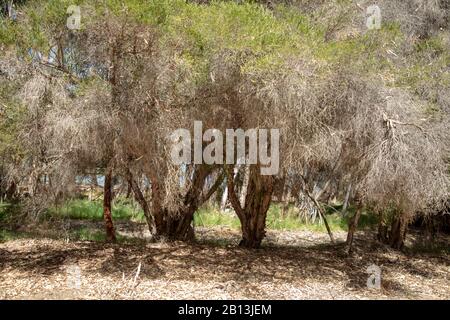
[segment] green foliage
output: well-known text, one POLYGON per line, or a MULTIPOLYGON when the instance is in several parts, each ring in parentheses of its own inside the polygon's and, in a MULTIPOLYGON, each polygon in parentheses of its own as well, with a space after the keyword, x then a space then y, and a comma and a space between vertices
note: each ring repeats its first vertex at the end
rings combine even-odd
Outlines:
MULTIPOLYGON (((14 102, 6 104, 7 103, 2 103, 1 95, 2 96, 0 91, 0 103, 3 108, 0 107, 1 112, 0 123, 0 157, 9 156, 13 160, 19 157, 22 152, 21 151, 20 145, 18 142, 17 135, 20 129, 21 120, 25 113, 24 108, 20 105, 14 103, 14 102)), ((2 89, 2 85, 0 85, 0 90, 2 89)))
POLYGON ((431 54, 440 54, 444 53, 445 49, 445 47, 442 41, 443 40, 438 37, 431 37, 433 38, 428 38, 418 42, 415 47, 417 53, 428 55, 431 54))
POLYGON ((447 48, 442 37, 437 36, 420 40, 415 43, 404 64, 396 69, 398 74, 395 81, 395 86, 405 87, 409 89, 420 97, 428 102, 428 106, 424 112, 429 113, 434 113, 440 110, 438 103, 438 97, 440 92, 449 91, 450 87, 450 74, 448 67, 450 64, 450 52, 447 48))
POLYGON ((1 202, 0 205, 0 228, 2 227, 6 227, 12 229, 16 226, 23 216, 22 209, 20 203, 10 202, 1 202))
MULTIPOLYGON (((323 20, 316 21, 307 13, 288 5, 277 4, 273 11, 253 1, 212 1, 207 6, 182 0, 156 0, 152 1, 136 0, 112 0, 95 2, 65 0, 29 1, 20 10, 24 12, 26 19, 17 24, 6 19, 0 19, 0 41, 6 44, 15 44, 23 49, 32 48, 46 52, 59 34, 66 29, 67 9, 70 5, 80 5, 82 28, 88 30, 91 24, 96 23, 101 19, 110 19, 107 13, 127 21, 152 26, 159 36, 161 47, 177 47, 179 62, 189 67, 193 75, 200 81, 208 76, 211 58, 219 52, 246 52, 246 60, 242 68, 243 73, 254 73, 279 70, 284 67, 289 68, 286 63, 293 58, 314 61, 322 72, 335 68, 346 66, 360 72, 368 74, 382 74, 402 86, 419 85, 420 80, 425 81, 448 61, 448 54, 441 40, 436 37, 419 42, 416 46, 416 54, 428 56, 431 52, 438 60, 431 67, 420 62, 407 66, 395 67, 396 62, 385 52, 391 51, 400 55, 404 42, 411 41, 402 33, 400 24, 395 22, 385 22, 380 30, 373 30, 338 39, 326 40, 326 24, 323 20)), ((336 10, 346 16, 349 9, 353 4, 348 1, 338 1, 336 10)))

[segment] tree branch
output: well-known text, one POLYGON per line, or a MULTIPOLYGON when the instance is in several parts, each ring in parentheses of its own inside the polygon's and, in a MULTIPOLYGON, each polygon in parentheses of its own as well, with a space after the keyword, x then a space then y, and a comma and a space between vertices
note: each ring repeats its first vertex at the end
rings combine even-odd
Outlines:
POLYGON ((222 183, 225 177, 225 173, 223 171, 218 178, 217 176, 217 178, 214 184, 210 189, 205 196, 204 195, 201 202, 202 204, 204 203, 209 200, 209 199, 215 192, 222 183))
POLYGON ((226 166, 225 168, 227 176, 227 181, 228 193, 230 201, 238 216, 241 220, 244 218, 244 211, 242 207, 241 206, 239 199, 236 194, 234 188, 234 177, 232 171, 233 166, 226 166))

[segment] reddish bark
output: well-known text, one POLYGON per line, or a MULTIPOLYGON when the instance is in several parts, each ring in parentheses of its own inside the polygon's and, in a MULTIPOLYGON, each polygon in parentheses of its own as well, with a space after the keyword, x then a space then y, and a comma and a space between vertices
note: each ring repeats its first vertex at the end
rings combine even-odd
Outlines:
POLYGON ((103 215, 105 223, 107 241, 116 242, 116 237, 112 217, 112 170, 107 168, 105 175, 104 189, 103 210, 103 215))

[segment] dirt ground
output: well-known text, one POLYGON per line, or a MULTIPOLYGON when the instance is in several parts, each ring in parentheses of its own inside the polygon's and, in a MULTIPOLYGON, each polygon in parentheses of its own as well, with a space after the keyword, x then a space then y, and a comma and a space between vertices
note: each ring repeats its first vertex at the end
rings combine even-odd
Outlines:
POLYGON ((450 299, 450 256, 446 253, 403 253, 394 251, 371 240, 372 234, 358 233, 356 239, 356 251, 349 256, 344 249, 345 233, 336 233, 339 244, 331 245, 326 234, 302 231, 296 232, 269 232, 262 249, 248 250, 236 247, 239 237, 238 231, 220 228, 196 229, 198 242, 193 244, 139 241, 116 244, 82 241, 75 242, 45 238, 12 240, 0 244, 0 299, 7 299, 450 299), (367 289, 368 276, 367 269, 372 263, 381 268, 381 289, 367 289))

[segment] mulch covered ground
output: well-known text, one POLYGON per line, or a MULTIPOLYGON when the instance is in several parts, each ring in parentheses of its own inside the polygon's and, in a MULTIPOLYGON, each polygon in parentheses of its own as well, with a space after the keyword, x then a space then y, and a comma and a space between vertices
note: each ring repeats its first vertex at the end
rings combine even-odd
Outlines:
MULTIPOLYGON (((310 232, 269 232, 263 249, 249 250, 236 247, 239 237, 238 231, 217 228, 197 230, 198 242, 194 244, 174 243, 151 243, 143 241, 115 244, 81 241, 75 242, 45 238, 12 240, 0 244, 0 299, 222 299, 450 299, 450 259, 447 253, 405 253, 397 252, 371 241, 372 234, 357 234, 355 253, 348 256, 342 243, 331 245, 326 234, 310 232), (368 289, 366 284, 368 276, 367 267, 374 264, 381 268, 381 289, 368 289)), ((335 235, 340 242, 345 239, 345 233, 339 233, 335 235)))

